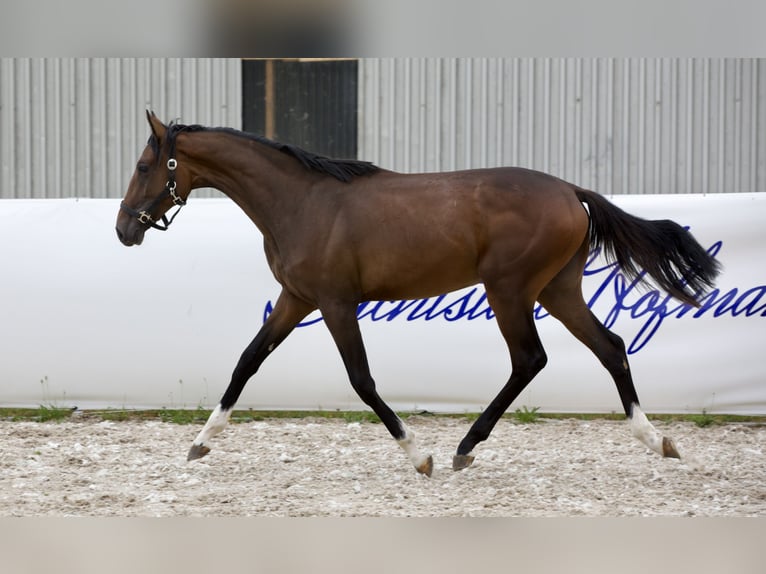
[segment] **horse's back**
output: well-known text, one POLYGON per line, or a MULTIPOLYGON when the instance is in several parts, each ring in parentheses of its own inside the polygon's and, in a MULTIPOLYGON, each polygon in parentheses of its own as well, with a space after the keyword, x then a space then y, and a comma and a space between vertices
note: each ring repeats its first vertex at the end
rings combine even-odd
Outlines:
POLYGON ((522 203, 526 203, 529 210, 542 203, 554 203, 562 201, 571 204, 579 203, 573 191, 578 187, 561 179, 546 173, 521 167, 496 167, 444 172, 407 174, 382 170, 374 176, 367 179, 362 185, 374 194, 393 194, 405 196, 410 201, 435 201, 441 199, 450 199, 458 201, 462 198, 493 199, 508 207, 523 209, 522 203))
POLYGON ((576 235, 578 246, 587 231, 588 221, 587 213, 575 193, 576 186, 546 173, 519 167, 502 167, 427 174, 396 174, 390 172, 379 179, 379 186, 375 191, 384 200, 380 202, 381 210, 393 205, 397 211, 411 214, 427 226, 446 227, 472 236, 478 241, 499 241, 520 235, 530 240, 543 232, 548 237, 576 235))
POLYGON ((586 212, 577 199, 572 185, 547 174, 521 168, 490 168, 441 173, 411 174, 384 172, 365 178, 359 189, 345 189, 335 221, 344 229, 331 252, 342 251, 357 262, 362 292, 369 298, 419 297, 455 289, 503 275, 533 276, 535 284, 549 280, 574 254, 586 235, 588 223, 586 212), (353 254, 348 251, 348 245, 354 245, 353 254))

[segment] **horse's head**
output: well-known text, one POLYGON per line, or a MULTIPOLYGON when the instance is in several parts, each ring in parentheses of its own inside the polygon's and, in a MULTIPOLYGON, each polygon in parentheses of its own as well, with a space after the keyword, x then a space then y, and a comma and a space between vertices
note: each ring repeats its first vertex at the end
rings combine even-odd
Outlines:
POLYGON ((179 165, 176 159, 176 132, 173 125, 167 127, 151 112, 147 111, 147 117, 152 133, 146 146, 138 161, 117 216, 116 229, 119 240, 126 246, 137 245, 142 243, 146 231, 149 227, 165 231, 178 213, 178 209, 169 219, 164 214, 175 205, 179 208, 184 205, 191 189, 189 172, 179 165))

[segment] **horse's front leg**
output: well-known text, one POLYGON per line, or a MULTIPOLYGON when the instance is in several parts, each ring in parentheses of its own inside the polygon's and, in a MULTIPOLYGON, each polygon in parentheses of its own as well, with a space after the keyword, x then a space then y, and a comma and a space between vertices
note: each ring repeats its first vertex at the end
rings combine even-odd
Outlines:
POLYGON ((256 372, 267 357, 288 335, 302 319, 316 308, 306 303, 283 290, 271 313, 257 335, 244 351, 232 375, 231 381, 220 402, 213 411, 205 425, 195 439, 188 453, 187 460, 193 460, 205 456, 210 450, 208 444, 211 438, 220 433, 226 428, 233 408, 247 382, 256 372))
POLYGON ((405 452, 418 472, 430 477, 433 469, 433 457, 422 455, 416 444, 414 434, 381 398, 376 391, 375 383, 371 375, 364 346, 356 316, 357 305, 345 304, 322 305, 321 309, 325 323, 336 343, 349 376, 352 386, 364 403, 370 406, 405 452))

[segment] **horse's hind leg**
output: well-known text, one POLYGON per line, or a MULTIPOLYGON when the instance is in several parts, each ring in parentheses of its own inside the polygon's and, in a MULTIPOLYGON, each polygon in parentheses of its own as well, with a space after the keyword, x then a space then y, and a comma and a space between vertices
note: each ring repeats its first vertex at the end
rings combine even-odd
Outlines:
POLYGON ((315 308, 294 297, 290 293, 283 291, 277 301, 272 312, 255 337, 242 354, 240 359, 233 372, 229 386, 203 428, 195 439, 188 453, 187 460, 193 460, 205 456, 210 450, 208 444, 210 439, 225 429, 234 406, 248 380, 255 374, 262 363, 269 355, 287 336, 302 319, 315 308))
POLYGON ((549 283, 537 299, 549 313, 563 323, 570 332, 593 352, 612 377, 615 383, 625 412, 629 420, 632 434, 652 450, 662 456, 681 458, 672 439, 662 436, 649 421, 641 409, 632 378, 624 344, 620 337, 607 329, 592 313, 583 299, 581 288, 582 270, 588 247, 584 246, 562 271, 549 283))
POLYGON ((423 455, 417 447, 414 435, 404 423, 382 399, 378 394, 371 374, 356 315, 357 305, 341 303, 339 304, 323 305, 321 309, 325 323, 336 343, 350 379, 352 386, 362 400, 372 408, 394 438, 406 453, 418 472, 430 477, 432 473, 433 465, 432 457, 423 455))
POLYGON ((459 445, 453 460, 453 470, 460 470, 469 466, 474 460, 473 450, 476 444, 487 439, 497 422, 515 399, 547 362, 547 357, 538 336, 533 317, 533 301, 526 301, 515 288, 506 288, 500 289, 495 285, 487 285, 487 296, 510 352, 512 365, 511 375, 507 383, 474 423, 459 445))

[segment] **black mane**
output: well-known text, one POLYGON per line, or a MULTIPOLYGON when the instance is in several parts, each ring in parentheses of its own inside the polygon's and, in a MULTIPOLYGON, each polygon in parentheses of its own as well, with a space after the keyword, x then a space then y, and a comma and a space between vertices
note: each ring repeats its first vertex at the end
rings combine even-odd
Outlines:
MULTIPOLYGON (((178 132, 199 132, 203 131, 220 132, 255 141, 292 156, 308 169, 331 176, 343 182, 350 182, 354 177, 370 174, 377 172, 380 168, 372 163, 364 161, 328 158, 305 150, 293 145, 277 142, 262 136, 226 127, 207 127, 199 125, 185 125, 172 122, 168 127, 168 138, 173 144, 178 132)), ((156 146, 156 141, 153 136, 150 140, 151 145, 156 146)))

